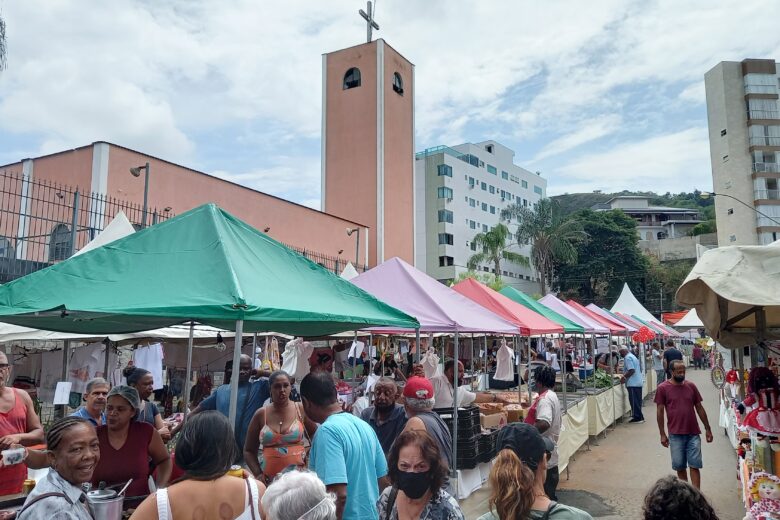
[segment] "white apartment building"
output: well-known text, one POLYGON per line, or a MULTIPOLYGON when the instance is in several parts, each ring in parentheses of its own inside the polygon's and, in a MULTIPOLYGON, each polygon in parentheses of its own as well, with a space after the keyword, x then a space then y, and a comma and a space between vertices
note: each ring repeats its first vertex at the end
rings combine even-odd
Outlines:
MULTIPOLYGON (((500 221, 500 213, 503 208, 515 202, 527 206, 533 205, 546 195, 547 182, 544 178, 514 164, 514 151, 490 139, 484 142, 430 148, 416 154, 415 171, 415 265, 443 283, 452 280, 467 269, 468 259, 478 251, 473 239, 479 232, 486 232, 500 221)), ((505 283, 531 294, 539 291, 538 277, 533 269, 502 261, 500 275, 505 283)), ((515 245, 512 250, 529 257, 531 247, 515 245)), ((494 272, 494 265, 481 264, 477 270, 490 273, 494 272)), ((512 233, 516 227, 509 223, 512 233)))
POLYGON ((747 59, 740 62, 721 62, 705 74, 705 84, 716 217, 718 232, 718 242, 721 246, 768 244, 780 238, 780 121, 778 64, 774 60, 747 59))

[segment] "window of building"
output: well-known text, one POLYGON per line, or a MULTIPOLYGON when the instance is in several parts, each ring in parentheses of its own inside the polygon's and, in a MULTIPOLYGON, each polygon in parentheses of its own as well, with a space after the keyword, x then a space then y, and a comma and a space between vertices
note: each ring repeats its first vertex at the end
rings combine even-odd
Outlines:
POLYGON ((468 177, 468 181, 471 188, 473 188, 475 184, 475 179, 472 177, 468 177))
POLYGON ((534 188, 534 193, 538 194, 539 195, 543 195, 543 191, 541 187, 535 185, 534 188))
POLYGON ((737 240, 735 235, 730 235, 729 239, 731 242, 735 242, 737 240))
POLYGON ((489 230, 488 226, 484 224, 482 226, 482 231, 485 233, 487 233, 489 230))
POLYGON ((495 194, 496 190, 494 186, 492 185, 490 185, 489 188, 489 193, 494 194, 495 194))
POLYGON ((454 258, 449 256, 440 256, 439 259, 439 265, 440 267, 451 266, 454 264, 454 258))
POLYGON ((489 145, 485 145, 485 150, 489 153, 493 153, 494 151, 494 146, 491 144, 487 144, 489 145))
POLYGON ((490 212, 491 214, 495 214, 496 213, 496 209, 494 205, 493 207, 491 204, 490 208, 490 212))
POLYGON ((521 184, 521 187, 527 189, 528 187, 528 182, 524 180, 523 180, 521 184))
POLYGON ((57 224, 50 235, 49 244, 49 261, 57 261, 67 259, 71 254, 71 233, 69 227, 64 224, 57 224))
POLYGON ((720 134, 721 136, 725 136, 727 135, 727 131, 726 129, 722 129, 720 134))
POLYGON ((519 177, 512 175, 510 175, 510 181, 515 183, 519 183, 519 177))
POLYGON ((438 187, 437 190, 437 194, 438 198, 443 199, 452 199, 453 197, 453 191, 451 188, 447 187, 438 187))
POLYGON ((472 220, 470 222, 469 220, 469 225, 470 229, 476 229, 476 222, 472 220))
POLYGON ((523 207, 527 207, 528 205, 528 201, 526 199, 522 199, 523 207))
POLYGON ((485 182, 481 182, 480 185, 480 186, 483 191, 487 191, 487 184, 485 182))
POLYGON ((470 197, 466 196, 465 195, 464 200, 467 204, 469 199, 469 198, 470 197))
POLYGON ((485 202, 481 203, 481 208, 482 210, 487 212, 488 211, 488 207, 487 203, 483 203, 485 202))
POLYGON ((404 90, 403 87, 403 81, 401 75, 396 71, 393 75, 393 83, 392 87, 394 91, 400 95, 403 95, 404 90))
POLYGON ((476 243, 471 241, 470 246, 471 251, 476 251, 476 243))
POLYGON ((728 208, 727 210, 727 214, 730 215, 732 215, 734 212, 733 208, 728 208))
POLYGON ((438 234, 439 244, 442 245, 453 245, 453 234, 447 233, 440 233, 438 234))
POLYGON ((440 164, 437 166, 437 170, 438 176, 445 176, 452 177, 452 168, 450 165, 444 164, 440 164))
POLYGON ((502 179, 507 180, 509 179, 509 175, 508 172, 504 171, 502 171, 501 174, 502 179))
POLYGON ((14 249, 9 239, 3 236, 0 236, 0 258, 14 258, 14 249))
POLYGON ((486 168, 488 172, 494 175, 497 175, 497 168, 489 164, 488 163, 486 168))
POLYGON ((343 89, 349 89, 361 86, 361 74, 359 69, 355 67, 352 68, 348 69, 344 76, 343 81, 343 89))
POLYGON ((485 266, 482 267, 483 272, 489 272, 489 268, 485 266))
POLYGON ((453 223, 453 212, 448 210, 439 210, 438 213, 438 222, 441 223, 453 223))

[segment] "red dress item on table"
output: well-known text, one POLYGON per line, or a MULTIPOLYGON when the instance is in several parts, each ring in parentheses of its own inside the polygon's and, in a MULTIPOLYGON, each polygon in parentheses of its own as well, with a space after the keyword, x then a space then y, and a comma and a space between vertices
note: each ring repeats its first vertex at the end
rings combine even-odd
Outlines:
POLYGON ((759 391, 758 401, 760 405, 748 413, 742 422, 742 426, 748 429, 764 435, 776 436, 780 435, 780 410, 776 409, 777 397, 777 392, 773 389, 765 389, 759 391))
POLYGON ((93 488, 97 487, 101 481, 105 481, 107 486, 126 483, 130 478, 134 479, 124 494, 127 498, 144 496, 149 494, 148 479, 150 471, 148 448, 155 428, 147 423, 132 421, 129 426, 129 431, 124 445, 118 450, 112 447, 108 438, 108 430, 106 425, 97 427, 97 432, 100 448, 100 460, 93 474, 92 482, 93 488))
MULTIPOLYGON (((0 437, 13 434, 26 433, 27 429, 27 407, 23 400, 18 394, 19 390, 11 388, 14 394, 15 400, 14 406, 6 413, 0 412, 0 437)), ((11 494, 21 493, 24 481, 27 477, 27 466, 23 463, 5 467, 0 467, 0 496, 11 494)))

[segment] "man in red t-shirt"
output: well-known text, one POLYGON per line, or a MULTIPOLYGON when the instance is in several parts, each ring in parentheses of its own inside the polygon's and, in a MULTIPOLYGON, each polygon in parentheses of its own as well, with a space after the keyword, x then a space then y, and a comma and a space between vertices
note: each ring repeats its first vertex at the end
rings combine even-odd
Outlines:
POLYGON ((673 468, 681 480, 688 481, 687 469, 690 468, 690 480, 693 486, 700 489, 700 469, 702 465, 700 430, 696 417, 697 413, 705 428, 705 436, 708 443, 713 441, 713 437, 706 413, 702 404, 702 398, 696 386, 691 382, 685 380, 686 367, 682 360, 674 360, 668 365, 673 378, 659 385, 654 400, 657 405, 657 420, 662 446, 670 448, 673 468), (665 432, 664 417, 665 411, 668 418, 669 437, 665 432))

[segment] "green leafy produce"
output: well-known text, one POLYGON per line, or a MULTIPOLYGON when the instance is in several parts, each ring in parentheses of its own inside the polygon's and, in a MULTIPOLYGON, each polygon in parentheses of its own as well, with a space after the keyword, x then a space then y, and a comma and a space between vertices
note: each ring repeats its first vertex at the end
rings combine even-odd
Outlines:
POLYGON ((597 369, 592 376, 586 378, 584 383, 586 387, 607 388, 614 386, 614 382, 612 376, 608 373, 601 369, 597 369))

